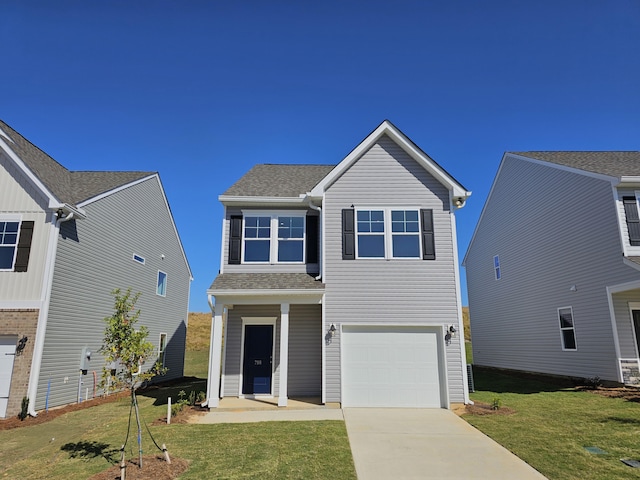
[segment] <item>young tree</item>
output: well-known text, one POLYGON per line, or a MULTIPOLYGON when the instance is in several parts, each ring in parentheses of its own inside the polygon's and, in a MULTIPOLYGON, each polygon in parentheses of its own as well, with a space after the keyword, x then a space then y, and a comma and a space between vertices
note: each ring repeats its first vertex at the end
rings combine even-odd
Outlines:
POLYGON ((147 340, 149 332, 146 326, 141 326, 136 331, 136 324, 141 312, 136 309, 135 305, 141 294, 132 295, 130 288, 123 294, 119 288, 111 292, 114 297, 114 312, 112 316, 104 318, 106 325, 102 346, 99 351, 104 355, 106 364, 103 368, 101 387, 108 391, 122 390, 126 388, 130 390, 132 406, 135 410, 138 432, 139 456, 139 467, 142 468, 142 451, 140 418, 135 390, 140 385, 158 375, 167 372, 158 359, 148 370, 143 370, 143 366, 155 354, 155 349, 152 343, 147 340))

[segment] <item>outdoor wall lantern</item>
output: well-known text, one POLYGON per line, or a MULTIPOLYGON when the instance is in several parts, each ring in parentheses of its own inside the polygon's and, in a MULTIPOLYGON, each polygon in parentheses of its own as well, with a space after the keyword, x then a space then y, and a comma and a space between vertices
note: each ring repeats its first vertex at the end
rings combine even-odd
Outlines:
POLYGON ((23 351, 26 345, 28 338, 27 336, 23 336, 18 342, 16 346, 16 353, 15 351, 16 356, 19 356, 23 351))
POLYGON ((335 333, 336 329, 335 325, 333 324, 332 323, 329 329, 329 333, 331 337, 333 337, 335 333))
POLYGON ((454 337, 457 330, 454 325, 451 325, 447 330, 444 338, 445 338, 446 345, 450 345, 452 337, 454 337))

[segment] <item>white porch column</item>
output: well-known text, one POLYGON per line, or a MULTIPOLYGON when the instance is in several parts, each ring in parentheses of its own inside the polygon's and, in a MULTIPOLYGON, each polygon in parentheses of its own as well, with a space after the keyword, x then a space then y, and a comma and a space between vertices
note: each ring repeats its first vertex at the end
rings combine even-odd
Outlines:
POLYGON ((279 383, 279 390, 278 407, 286 407, 288 402, 287 383, 288 385, 288 347, 289 325, 289 310, 290 304, 281 304, 280 340, 280 347, 279 364, 280 368, 279 383))
POLYGON ((215 313, 212 317, 209 370, 208 371, 207 395, 208 405, 209 408, 217 408, 219 404, 220 394, 221 355, 222 343, 222 331, 223 313, 225 305, 216 304, 215 313))

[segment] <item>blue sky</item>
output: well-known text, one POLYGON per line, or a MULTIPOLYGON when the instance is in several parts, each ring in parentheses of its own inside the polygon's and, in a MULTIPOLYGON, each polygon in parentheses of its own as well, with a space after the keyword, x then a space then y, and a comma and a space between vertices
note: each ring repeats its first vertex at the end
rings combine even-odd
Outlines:
POLYGON ((222 208, 216 198, 256 163, 337 163, 385 118, 391 121, 474 194, 457 216, 460 259, 464 254, 504 151, 528 150, 640 150, 640 4, 637 0, 489 1, 249 1, 32 1, 4 0, 0 4, 0 44, 2 48, 0 118, 71 170, 148 170, 160 173, 193 273, 190 310, 207 311, 206 290, 219 270, 222 208))

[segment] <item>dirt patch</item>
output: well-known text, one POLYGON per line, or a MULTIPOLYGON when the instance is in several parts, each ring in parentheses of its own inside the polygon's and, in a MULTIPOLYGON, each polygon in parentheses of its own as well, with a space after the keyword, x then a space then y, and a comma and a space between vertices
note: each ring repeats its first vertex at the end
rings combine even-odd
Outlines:
MULTIPOLYGON (((196 417, 204 415, 208 412, 208 409, 197 406, 187 406, 182 409, 178 414, 171 417, 171 424, 178 424, 195 423, 192 419, 192 417, 196 417)), ((151 426, 152 425, 156 426, 161 425, 166 425, 167 419, 166 416, 152 422, 151 426)))
MULTIPOLYGON (((143 468, 138 468, 138 459, 126 461, 126 465, 125 476, 126 480, 140 480, 144 479, 165 480, 171 480, 176 478, 188 469, 188 462, 180 458, 171 458, 171 464, 167 463, 162 456, 149 456, 143 456, 143 468)), ((88 480, 121 480, 120 471, 120 465, 117 464, 104 471, 90 477, 88 480)))
POLYGON ((595 388, 583 387, 578 387, 577 390, 581 391, 585 391, 605 397, 610 398, 621 398, 627 401, 640 403, 640 388, 634 387, 599 387, 595 388))
POLYGON ((28 417, 22 420, 16 417, 0 420, 0 431, 41 424, 52 420, 67 413, 115 401, 129 396, 129 392, 125 391, 103 397, 99 397, 80 403, 72 404, 62 407, 57 407, 49 410, 48 412, 44 411, 39 412, 37 417, 28 417))
POLYGON ((510 415, 516 412, 515 410, 508 407, 501 407, 498 409, 494 409, 491 405, 484 403, 479 402, 475 402, 472 406, 471 404, 465 406, 465 413, 473 415, 510 415))

